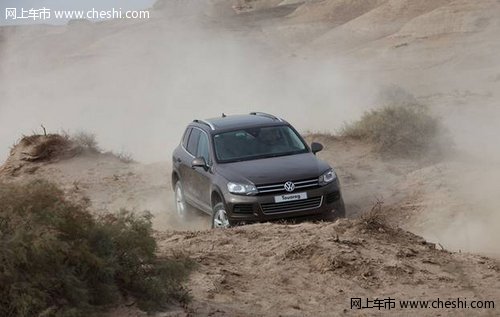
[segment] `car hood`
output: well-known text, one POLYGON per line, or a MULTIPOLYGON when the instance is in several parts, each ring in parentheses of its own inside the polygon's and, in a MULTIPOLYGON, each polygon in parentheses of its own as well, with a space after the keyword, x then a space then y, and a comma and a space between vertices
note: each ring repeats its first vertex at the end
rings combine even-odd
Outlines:
POLYGON ((229 181, 233 182, 246 183, 250 182, 256 185, 278 183, 282 182, 300 180, 314 178, 318 177, 330 168, 328 164, 320 160, 313 153, 305 153, 301 154, 291 155, 230 163, 220 164, 217 169, 218 173, 229 181))

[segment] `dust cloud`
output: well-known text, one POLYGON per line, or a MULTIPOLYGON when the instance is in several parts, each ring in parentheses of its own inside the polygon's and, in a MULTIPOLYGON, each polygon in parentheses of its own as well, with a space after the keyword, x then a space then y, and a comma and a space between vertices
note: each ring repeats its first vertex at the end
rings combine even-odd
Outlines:
MULTIPOLYGON (((481 252, 489 255, 500 256, 500 248, 498 244, 500 237, 500 204, 498 198, 500 191, 500 186, 497 182, 500 178, 500 147, 496 146, 500 128, 498 124, 500 117, 500 109, 492 105, 488 108, 487 99, 482 106, 481 110, 477 109, 478 104, 470 105, 458 114, 450 114, 447 118, 448 124, 454 132, 454 139, 456 143, 457 151, 451 154, 450 159, 440 164, 438 170, 439 184, 427 189, 427 210, 419 218, 420 223, 414 230, 426 237, 439 242, 445 247, 454 250, 481 252)), ((431 179, 437 176, 429 175, 431 179)))
POLYGON ((137 22, 109 21, 101 23, 72 22, 67 26, 35 26, 4 30, 6 41, 2 42, 2 59, 0 119, 0 157, 5 160, 8 146, 23 134, 39 131, 41 123, 51 131, 65 130, 71 132, 85 130, 96 134, 102 147, 113 151, 130 153, 138 160, 147 162, 168 160, 172 149, 177 145, 184 128, 192 119, 218 116, 222 113, 230 114, 263 111, 282 116, 302 130, 320 130, 329 131, 358 116, 373 90, 368 78, 347 77, 333 61, 311 60, 292 56, 283 48, 270 45, 248 26, 221 19, 219 23, 209 14, 217 14, 198 1, 172 2, 154 10, 151 20, 137 22))
MULTIPOLYGON (((429 208, 420 218, 426 225, 416 230, 419 234, 439 242, 445 247, 454 250, 479 252, 500 257, 500 248, 498 244, 500 237, 500 204, 498 198, 500 191, 500 148, 497 143, 500 133, 499 82, 497 77, 500 72, 500 59, 498 55, 492 57, 488 50, 483 51, 479 45, 467 58, 463 58, 459 66, 452 72, 446 73, 442 78, 448 83, 439 85, 435 89, 441 89, 440 95, 427 99, 452 133, 456 151, 450 154, 448 159, 439 165, 438 174, 442 177, 440 186, 428 188, 429 208), (436 196, 432 191, 447 193, 442 196, 436 196), (482 58, 472 57, 483 54, 482 58)), ((498 42, 500 38, 498 34, 488 33, 480 39, 483 43, 498 42)))

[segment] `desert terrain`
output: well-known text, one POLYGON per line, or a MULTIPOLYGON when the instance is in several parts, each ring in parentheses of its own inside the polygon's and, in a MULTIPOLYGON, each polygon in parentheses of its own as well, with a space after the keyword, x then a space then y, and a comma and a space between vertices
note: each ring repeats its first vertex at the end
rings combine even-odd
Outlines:
MULTIPOLYGON (((497 316, 497 310, 350 310, 350 297, 413 299, 459 298, 494 300, 500 298, 498 184, 500 173, 499 122, 500 48, 500 2, 492 0, 469 1, 463 0, 416 1, 404 0, 336 0, 310 1, 278 0, 162 1, 157 2, 148 21, 72 21, 65 26, 0 27, 0 156, 6 161, 0 168, 1 182, 24 182, 41 177, 57 183, 73 200, 88 200, 96 214, 126 209, 151 211, 161 254, 184 253, 199 263, 187 284, 193 301, 165 315, 192 316, 336 316, 340 315, 497 316), (219 231, 210 230, 208 216, 195 211, 187 222, 176 219, 170 177, 170 153, 179 141, 185 125, 193 119, 259 110, 281 115, 306 134, 308 142, 319 141, 326 147, 318 156, 334 166, 342 184, 349 219, 333 223, 259 224, 219 231), (379 92, 389 85, 404 88, 442 120, 450 134, 454 148, 439 159, 388 157, 377 152, 369 142, 336 136, 344 123, 359 119, 363 112, 385 103, 379 92), (19 142, 22 135, 41 134, 37 142, 47 142, 39 125, 43 124, 50 133, 72 133, 83 130, 95 133, 101 150, 59 153, 47 159, 30 158, 34 145, 19 142)), ((110 313, 114 316, 134 316, 144 314, 127 306, 110 313)))

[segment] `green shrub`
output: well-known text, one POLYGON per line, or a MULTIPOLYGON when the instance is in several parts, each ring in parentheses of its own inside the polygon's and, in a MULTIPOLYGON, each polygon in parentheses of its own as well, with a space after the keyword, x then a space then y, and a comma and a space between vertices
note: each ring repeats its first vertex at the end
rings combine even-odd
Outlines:
POLYGON ((126 297, 135 298, 137 305, 147 311, 160 310, 173 301, 187 301, 188 295, 182 284, 193 265, 188 258, 161 259, 156 256, 157 246, 152 234, 151 215, 137 216, 128 211, 122 211, 117 215, 107 215, 96 218, 88 211, 87 206, 68 201, 57 187, 44 181, 36 181, 25 185, 0 184, 0 316, 82 316, 108 307, 119 302, 126 297))
POLYGON ((388 86, 381 90, 377 98, 377 103, 380 107, 370 111, 366 111, 360 120, 350 124, 346 124, 340 132, 341 136, 367 140, 373 143, 378 151, 382 153, 405 157, 439 156, 452 147, 452 141, 442 123, 439 119, 431 115, 427 107, 421 104, 412 94, 397 86, 388 86))
POLYGON ((442 152, 446 145, 444 129, 438 119, 430 115, 426 107, 419 105, 405 106, 389 105, 381 108, 365 112, 360 120, 344 127, 341 133, 344 136, 355 138, 368 140, 374 143, 379 152, 401 156, 410 156, 415 157, 424 156, 432 153, 437 154, 442 152))

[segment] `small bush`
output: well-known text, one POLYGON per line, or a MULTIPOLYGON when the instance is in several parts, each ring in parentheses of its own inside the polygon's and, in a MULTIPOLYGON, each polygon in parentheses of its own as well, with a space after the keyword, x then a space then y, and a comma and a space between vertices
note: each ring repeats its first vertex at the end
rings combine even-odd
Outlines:
POLYGON ((439 119, 431 115, 427 107, 418 103, 417 99, 411 94, 396 86, 391 86, 382 90, 379 94, 377 103, 382 107, 364 113, 360 120, 350 124, 346 124, 340 132, 341 136, 367 140, 375 144, 377 150, 382 153, 406 157, 419 157, 433 155, 441 155, 447 149, 451 148, 452 142, 444 127, 439 119))
POLYGON ((138 307, 147 311, 160 310, 173 301, 188 301, 188 293, 181 285, 192 267, 192 261, 180 256, 173 259, 161 259, 156 256, 157 246, 152 234, 151 214, 137 216, 128 211, 122 211, 117 215, 106 215, 98 218, 93 217, 86 206, 68 201, 57 187, 44 181, 37 181, 24 185, 0 185, 0 316, 83 316, 118 303, 125 297, 135 298, 138 307))
POLYGON ((137 162, 134 159, 132 154, 128 152, 120 151, 122 152, 114 152, 112 153, 116 158, 122 162, 128 164, 137 162))
POLYGON ((346 125, 341 132, 342 136, 368 140, 374 143, 379 152, 391 154, 406 157, 417 157, 427 155, 431 153, 440 153, 444 148, 445 143, 444 138, 444 129, 438 119, 430 115, 426 107, 420 105, 406 106, 398 106, 390 105, 378 109, 365 112, 360 120, 351 124, 346 125))
POLYGON ((80 147, 84 149, 96 152, 100 152, 100 149, 97 142, 95 134, 81 131, 70 136, 70 139, 75 145, 80 147))

